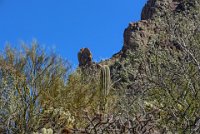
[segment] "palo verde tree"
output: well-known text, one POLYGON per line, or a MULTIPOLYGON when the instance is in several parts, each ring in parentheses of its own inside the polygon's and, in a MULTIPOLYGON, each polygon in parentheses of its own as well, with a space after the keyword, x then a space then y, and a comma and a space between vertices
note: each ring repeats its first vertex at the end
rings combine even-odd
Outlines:
POLYGON ((21 51, 17 50, 7 46, 4 51, 0 55, 0 133, 29 133, 39 129, 43 126, 40 116, 43 114, 44 110, 55 106, 54 102, 54 98, 59 95, 60 89, 64 87, 67 74, 70 68, 69 64, 63 60, 63 59, 52 53, 47 53, 36 42, 32 42, 31 47, 27 47, 26 45, 23 45, 21 51))

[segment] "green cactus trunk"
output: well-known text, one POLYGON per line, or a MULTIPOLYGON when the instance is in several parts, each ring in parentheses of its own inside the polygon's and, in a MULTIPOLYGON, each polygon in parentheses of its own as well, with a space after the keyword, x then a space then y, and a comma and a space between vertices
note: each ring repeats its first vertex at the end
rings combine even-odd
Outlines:
POLYGON ((100 91, 100 111, 103 112, 106 110, 107 99, 108 93, 109 95, 110 85, 110 71, 109 67, 105 65, 105 67, 104 65, 101 69, 101 73, 100 84, 101 84, 100 91))

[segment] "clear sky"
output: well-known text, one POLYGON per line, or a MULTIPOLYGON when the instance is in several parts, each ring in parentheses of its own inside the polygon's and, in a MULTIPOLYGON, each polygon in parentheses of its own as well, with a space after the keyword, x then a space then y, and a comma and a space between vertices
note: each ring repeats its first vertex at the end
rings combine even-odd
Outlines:
POLYGON ((18 46, 22 40, 30 44, 33 39, 36 39, 41 45, 46 47, 55 48, 55 51, 64 58, 69 60, 73 66, 78 64, 77 53, 81 47, 88 47, 92 52, 94 61, 111 57, 112 55, 120 50, 123 44, 123 33, 129 22, 140 20, 141 12, 142 8, 147 0, 0 0, 0 48, 1 52, 7 41, 12 45, 10 46, 18 46))

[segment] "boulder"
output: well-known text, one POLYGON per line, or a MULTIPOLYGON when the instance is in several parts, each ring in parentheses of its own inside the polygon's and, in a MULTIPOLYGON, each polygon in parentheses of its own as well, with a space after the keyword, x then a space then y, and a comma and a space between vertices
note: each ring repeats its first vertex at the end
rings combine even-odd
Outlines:
POLYGON ((92 64, 92 55, 91 51, 87 48, 83 48, 79 50, 81 51, 78 52, 78 55, 79 67, 84 66, 88 65, 87 66, 93 65, 92 64))

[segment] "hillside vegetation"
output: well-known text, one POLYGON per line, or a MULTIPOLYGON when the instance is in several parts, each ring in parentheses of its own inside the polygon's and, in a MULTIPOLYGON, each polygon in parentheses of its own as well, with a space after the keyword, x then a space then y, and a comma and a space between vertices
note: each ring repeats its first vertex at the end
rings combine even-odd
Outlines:
POLYGON ((93 61, 88 49, 86 55, 83 48, 79 54, 79 61, 83 61, 76 70, 72 71, 70 65, 67 61, 55 54, 47 52, 39 46, 37 42, 32 42, 30 47, 23 45, 21 51, 7 46, 0 55, 0 133, 17 133, 21 134, 38 133, 46 134, 61 133, 65 134, 69 133, 106 134, 137 134, 188 133, 196 134, 200 133, 200 31, 200 4, 199 0, 149 0, 142 11, 141 21, 129 24, 124 33, 124 42, 122 50, 109 59, 98 63, 91 62, 93 61))

